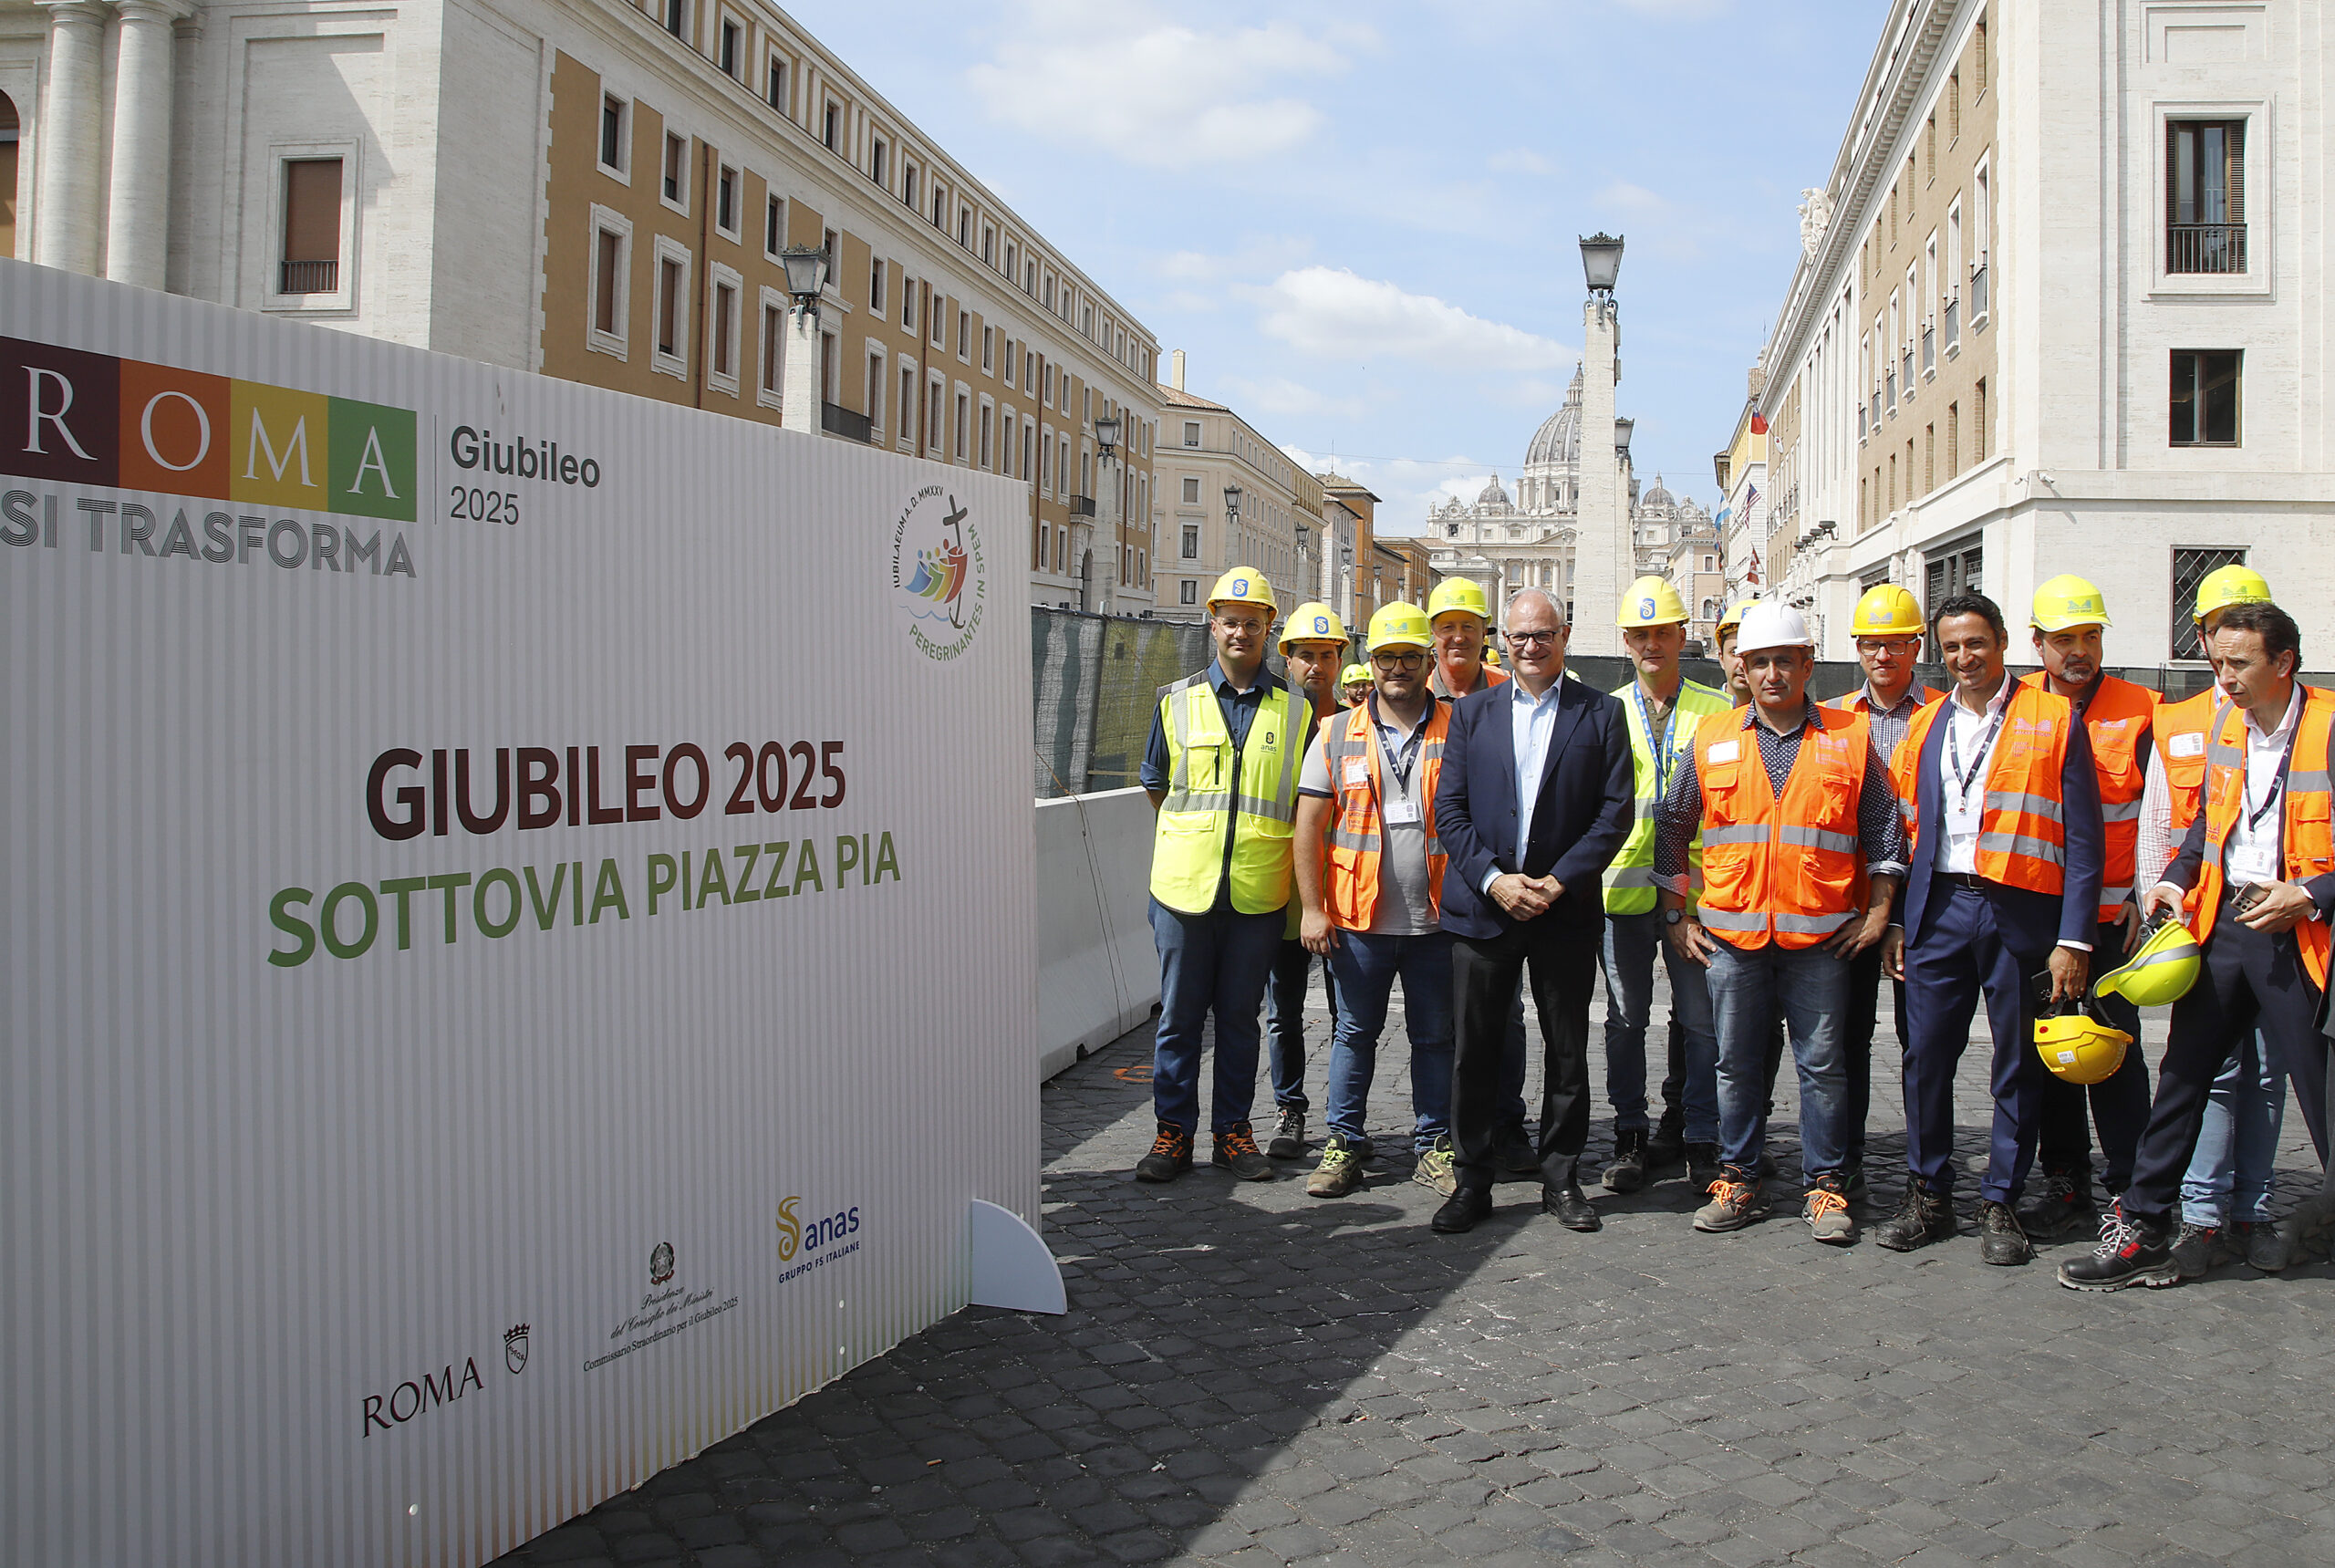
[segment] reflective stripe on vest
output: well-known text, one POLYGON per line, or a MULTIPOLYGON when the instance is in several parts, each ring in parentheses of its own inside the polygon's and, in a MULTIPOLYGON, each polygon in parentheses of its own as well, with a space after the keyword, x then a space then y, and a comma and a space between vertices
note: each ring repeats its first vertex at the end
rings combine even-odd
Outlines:
MULTIPOLYGON (((2103 862, 2099 920, 2104 924, 2118 919, 2127 902, 2136 869, 2139 826, 2146 773, 2142 743, 2145 735, 2154 746, 2153 725, 2161 707, 2156 692, 2114 677, 2102 677, 2085 712, 2103 818, 2103 862)), ((2029 685, 2042 685, 2045 677, 2039 672, 2022 678, 2029 685)))
POLYGON ((1805 733, 1780 800, 1771 785, 1755 739, 1732 727, 1699 737, 1696 753, 1703 801, 1704 885, 1699 914, 1702 924, 1735 947, 1751 950, 1773 942, 1785 950, 1812 947, 1844 926, 1865 907, 1865 880, 1856 825, 1871 734, 1863 713, 1820 708, 1818 731, 1805 733), (1734 743, 1734 755, 1716 763, 1711 753, 1723 742, 1734 743))
MULTIPOLYGON (((1344 714, 1344 722, 1323 727, 1323 741, 1334 807, 1323 873, 1323 899, 1332 925, 1343 929, 1366 932, 1375 916, 1383 884, 1384 836, 1382 805, 1385 784, 1384 754, 1367 701, 1344 714)), ((1436 830, 1435 798, 1449 723, 1449 704, 1435 700, 1426 719, 1414 769, 1424 826, 1430 919, 1439 919, 1441 885, 1448 860, 1436 830)))
MULTIPOLYGON (((2072 715, 2071 703, 2034 685, 2014 685, 1989 765, 1974 863, 1978 876, 2009 887, 2056 896, 2063 892, 2065 858, 2064 806, 2060 791, 2072 715)), ((1913 721, 1890 768, 1914 851, 1929 827, 1918 807, 1925 783, 1936 789, 1935 766, 1925 768, 1923 761, 1930 731, 1952 703, 1950 699, 1924 708, 1913 721)))
MULTIPOLYGON (((1624 709, 1632 747, 1635 805, 1632 829, 1608 867, 1603 878, 1604 909, 1611 914, 1645 914, 1655 909, 1657 897, 1653 877, 1659 769, 1632 682, 1613 691, 1624 709)), ((1682 680, 1671 720, 1672 777, 1693 753, 1700 725, 1707 717, 1734 711, 1727 694, 1694 681, 1682 680)), ((1703 857, 1698 846, 1689 845, 1689 883, 1699 882, 1703 857)))
POLYGON ((1240 913, 1259 914, 1282 909, 1290 898, 1299 745, 1311 717, 1305 700, 1279 686, 1264 692, 1243 746, 1235 749, 1216 695, 1204 672, 1171 686, 1162 697, 1159 716, 1169 752, 1169 777, 1157 821, 1150 892, 1165 908, 1195 915, 1213 909, 1229 868, 1231 907, 1240 913))
MULTIPOLYGON (((2335 737, 2335 692, 2307 686, 2282 798, 2282 877, 2297 882, 2335 871, 2335 794, 2330 794, 2328 762, 2331 737, 2335 737)), ((2245 788, 2246 716, 2233 705, 2225 713, 2207 748, 2204 808, 2207 821, 2204 863, 2187 904, 2199 944, 2208 941, 2225 892, 2225 844, 2247 806, 2245 788)), ((2306 919, 2290 929, 2309 975, 2324 992, 2330 973, 2330 929, 2325 922, 2306 919)))
POLYGON ((2216 686, 2182 701, 2160 705, 2155 716, 2153 743, 2165 781, 2171 806, 2171 837, 2177 847, 2200 807, 2205 774, 2205 752, 2210 735, 2218 728, 2221 712, 2228 701, 2216 686))

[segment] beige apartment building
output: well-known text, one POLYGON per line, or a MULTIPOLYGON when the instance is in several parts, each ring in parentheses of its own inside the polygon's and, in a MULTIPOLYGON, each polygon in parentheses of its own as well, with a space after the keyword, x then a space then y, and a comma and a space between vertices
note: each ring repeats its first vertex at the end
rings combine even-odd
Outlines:
POLYGON ((817 427, 829 435, 1024 480, 1031 494, 1027 558, 1033 602, 1138 614, 1150 607, 1157 342, 1137 319, 783 10, 757 0, 487 0, 467 6, 171 0, 44 5, 0 0, 0 178, 15 168, 0 226, 23 257, 777 425, 789 305, 781 252, 821 246, 833 259, 820 313, 817 427), (1108 462, 1095 439, 1098 416, 1121 421, 1108 462))
POLYGON ((1155 534, 1168 554, 1157 569, 1158 616, 1194 621, 1205 619, 1207 597, 1219 576, 1236 567, 1251 566, 1266 576, 1284 613, 1301 601, 1318 598, 1323 547, 1323 483, 1290 459, 1235 410, 1183 389, 1183 355, 1176 353, 1170 383, 1154 389, 1160 409, 1159 449, 1153 461, 1158 486, 1155 534))

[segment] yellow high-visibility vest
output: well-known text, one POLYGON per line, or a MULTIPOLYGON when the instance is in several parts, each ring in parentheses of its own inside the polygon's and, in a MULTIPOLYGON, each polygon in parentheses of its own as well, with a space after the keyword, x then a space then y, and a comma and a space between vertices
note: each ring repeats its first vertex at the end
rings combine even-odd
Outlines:
POLYGON ((1280 686, 1265 691, 1243 744, 1236 749, 1206 671, 1165 688, 1158 712, 1169 755, 1169 779, 1157 820, 1150 891, 1162 906, 1175 911, 1198 915, 1212 909, 1229 869, 1231 908, 1242 914, 1282 911, 1290 900, 1292 884, 1292 842, 1302 743, 1311 722, 1306 700, 1280 686))
MULTIPOLYGON (((1731 701, 1724 692, 1682 678, 1670 727, 1670 753, 1666 767, 1659 767, 1634 681, 1613 691, 1626 713, 1633 754, 1636 809, 1630 834, 1608 867, 1603 878, 1604 908, 1611 914, 1642 914, 1654 910, 1657 900, 1654 880, 1655 818, 1662 781, 1675 775, 1678 768, 1690 766, 1698 728, 1705 717, 1733 712, 1731 701)), ((1690 878, 1699 882, 1702 857, 1698 845, 1691 853, 1690 878)))

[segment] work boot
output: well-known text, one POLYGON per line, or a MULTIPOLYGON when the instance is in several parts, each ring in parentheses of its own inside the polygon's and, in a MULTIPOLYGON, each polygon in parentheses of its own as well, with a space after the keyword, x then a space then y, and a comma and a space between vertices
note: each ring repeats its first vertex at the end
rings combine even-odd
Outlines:
POLYGON ((1984 1199, 1980 1204, 1979 1227, 1982 1237, 1982 1262, 1997 1266, 2020 1266, 2031 1261, 2035 1251, 2010 1204, 1984 1199))
POLYGON ((1499 1170, 1510 1175, 1533 1175, 1539 1172, 1540 1159, 1536 1145, 1521 1122, 1501 1127, 1496 1136, 1494 1159, 1499 1170))
POLYGON ((1869 1184, 1862 1157, 1851 1156, 1845 1163, 1841 1173, 1841 1193, 1851 1201, 1862 1200, 1869 1196, 1869 1184))
POLYGON ((1634 1193, 1644 1186, 1646 1173, 1645 1152, 1649 1136, 1644 1129, 1616 1132, 1614 1154, 1603 1169, 1601 1182, 1607 1189, 1619 1194, 1634 1193))
POLYGON ((1802 1219, 1810 1224, 1813 1240, 1830 1244, 1846 1246, 1856 1241, 1857 1226, 1848 1209, 1848 1200, 1838 1176, 1820 1175, 1805 1194, 1802 1219))
POLYGON ((1696 1231, 1720 1233, 1739 1229, 1767 1216, 1771 1211, 1763 1183, 1753 1174, 1737 1167, 1728 1165, 1709 1187, 1710 1200, 1697 1210, 1692 1220, 1696 1231))
POLYGON ((1724 1173, 1718 1144, 1712 1142, 1687 1142, 1683 1147, 1689 1187, 1697 1194, 1707 1194, 1724 1173))
POLYGON ((1306 1115, 1303 1109, 1284 1107, 1280 1110, 1275 1133, 1266 1147, 1266 1153, 1271 1158, 1289 1160, 1302 1159, 1307 1153, 1305 1132, 1306 1115))
POLYGON ((2101 1241, 2091 1254, 2060 1264, 2056 1273, 2060 1283, 2072 1289, 2095 1292, 2116 1291, 2136 1283, 2154 1288, 2177 1284, 2181 1277, 2179 1267, 2172 1259, 2168 1226, 2162 1221, 2151 1223, 2126 1217, 2119 1203, 2103 1222, 2101 1241))
POLYGON ((1192 1141, 1189 1134, 1173 1124, 1163 1121, 1157 1123, 1157 1135, 1152 1149, 1136 1166, 1136 1175, 1139 1180, 1157 1183, 1172 1181, 1193 1167, 1192 1141))
POLYGON ((2017 1218, 2025 1234, 2037 1240, 2050 1241, 2096 1230, 2100 1222, 2088 1165, 2070 1169, 2046 1169, 2039 1189, 2018 1210, 2017 1218))
POLYGON ((1683 1121, 1670 1110, 1666 1110, 1648 1139, 1645 1151, 1645 1166, 1649 1174, 1681 1163, 1684 1157, 1683 1121))
POLYGON ((1211 1165, 1230 1170, 1238 1179, 1254 1181, 1271 1179, 1274 1174, 1271 1164, 1259 1149, 1250 1123, 1243 1121, 1215 1136, 1211 1165))
POLYGON ((1873 1240, 1888 1250, 1910 1251, 1958 1234, 1958 1222, 1950 1197, 1928 1193, 1910 1179, 1897 1212, 1876 1228, 1873 1240))
POLYGON ((1431 1147, 1417 1154, 1413 1178, 1414 1181, 1448 1198, 1457 1192, 1455 1153, 1450 1134, 1437 1135, 1431 1147))
POLYGON ((2268 1221, 2238 1222, 2232 1239, 2239 1257, 2251 1267, 2262 1272, 2279 1272, 2290 1265, 2294 1253, 2293 1241, 2276 1224, 2268 1221))
POLYGON ((2197 1224, 2183 1220, 2170 1250, 2170 1255, 2183 1280, 2198 1278, 2209 1272, 2217 1260, 2222 1234, 2221 1227, 2197 1224))
POLYGON ((1342 1134, 1333 1132, 1327 1137, 1318 1167, 1307 1179, 1305 1189, 1310 1196, 1323 1198, 1342 1197, 1359 1186, 1363 1179, 1362 1161, 1353 1154, 1342 1134))

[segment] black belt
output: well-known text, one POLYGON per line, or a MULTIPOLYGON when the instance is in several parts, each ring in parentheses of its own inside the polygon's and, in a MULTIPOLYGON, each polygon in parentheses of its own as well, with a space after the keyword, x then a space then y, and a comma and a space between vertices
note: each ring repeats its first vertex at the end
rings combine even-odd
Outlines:
POLYGON ((1968 873, 1942 872, 1937 874, 1940 879, 1950 885, 1982 892, 1989 884, 1987 879, 1976 874, 1968 873))

